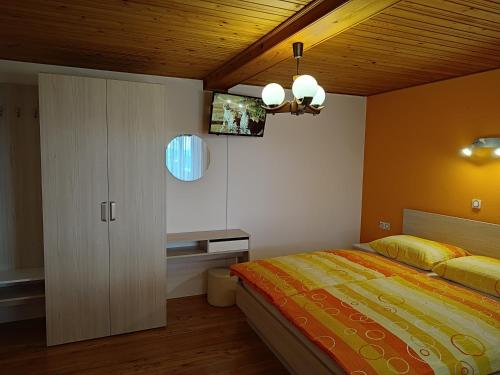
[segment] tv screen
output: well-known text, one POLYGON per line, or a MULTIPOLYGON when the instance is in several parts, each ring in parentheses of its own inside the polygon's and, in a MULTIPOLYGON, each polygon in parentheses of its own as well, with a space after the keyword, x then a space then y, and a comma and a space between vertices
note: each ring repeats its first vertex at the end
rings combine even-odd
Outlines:
POLYGON ((266 112, 262 107, 263 103, 260 98, 224 93, 214 92, 212 101, 209 133, 214 134, 254 136, 263 137, 266 118, 266 112))

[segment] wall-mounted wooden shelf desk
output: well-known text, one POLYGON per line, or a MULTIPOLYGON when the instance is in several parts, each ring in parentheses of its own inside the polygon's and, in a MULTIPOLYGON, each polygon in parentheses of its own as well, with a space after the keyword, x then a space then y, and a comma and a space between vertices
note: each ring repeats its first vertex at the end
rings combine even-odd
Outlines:
POLYGON ((249 260, 250 235, 242 230, 238 229, 202 231, 195 232, 168 233, 166 253, 167 263, 167 282, 168 298, 173 298, 191 295, 204 294, 206 290, 206 271, 210 268, 224 266, 249 260))

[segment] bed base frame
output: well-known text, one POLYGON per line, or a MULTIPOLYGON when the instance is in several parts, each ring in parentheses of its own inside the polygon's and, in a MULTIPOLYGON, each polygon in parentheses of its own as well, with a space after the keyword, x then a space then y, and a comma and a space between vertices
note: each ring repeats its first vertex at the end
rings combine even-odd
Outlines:
POLYGON ((313 351, 306 343, 308 339, 295 329, 285 325, 283 321, 277 317, 278 312, 271 311, 275 308, 266 306, 253 295, 246 290, 244 286, 238 283, 236 293, 236 302, 238 306, 245 314, 250 325, 292 375, 345 375, 345 372, 329 357, 325 354, 313 351))

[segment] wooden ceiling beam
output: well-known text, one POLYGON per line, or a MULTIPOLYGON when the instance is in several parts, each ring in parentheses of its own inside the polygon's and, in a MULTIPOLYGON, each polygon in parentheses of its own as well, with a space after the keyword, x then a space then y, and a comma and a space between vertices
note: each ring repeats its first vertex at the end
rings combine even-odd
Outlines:
POLYGON ((399 2, 401 0, 314 0, 307 6, 253 44, 213 71, 204 78, 204 87, 208 90, 226 90, 266 70, 290 57, 292 52, 292 43, 297 42, 303 42, 305 51, 366 20, 399 2))

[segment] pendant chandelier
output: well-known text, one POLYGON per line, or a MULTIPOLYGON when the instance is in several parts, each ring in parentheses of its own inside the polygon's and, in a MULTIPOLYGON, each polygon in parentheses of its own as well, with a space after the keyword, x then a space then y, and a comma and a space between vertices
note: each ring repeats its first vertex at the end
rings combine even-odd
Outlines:
POLYGON ((293 44, 293 52, 297 67, 297 74, 293 78, 292 92, 294 96, 294 100, 285 101, 285 92, 282 86, 276 83, 271 83, 265 86, 262 92, 262 99, 265 104, 263 107, 267 113, 273 114, 278 113, 290 113, 294 115, 300 115, 305 113, 309 113, 315 115, 319 114, 324 107, 322 104, 324 103, 326 96, 324 89, 318 84, 315 78, 310 75, 299 75, 299 62, 303 54, 303 43, 297 42, 293 44))

